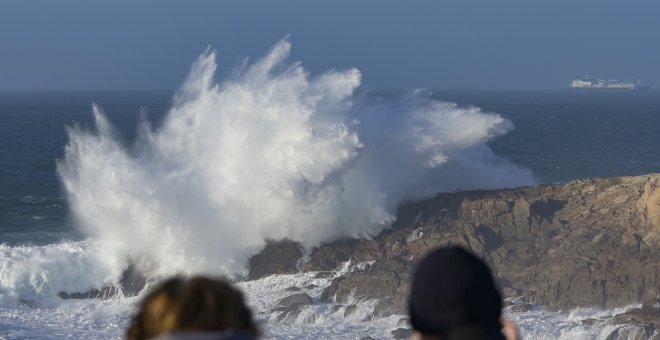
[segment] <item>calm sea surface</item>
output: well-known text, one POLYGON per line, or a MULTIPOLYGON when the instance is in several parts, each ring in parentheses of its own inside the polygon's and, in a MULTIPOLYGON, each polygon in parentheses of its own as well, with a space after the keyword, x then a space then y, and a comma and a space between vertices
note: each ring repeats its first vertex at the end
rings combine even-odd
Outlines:
MULTIPOLYGON (((567 91, 531 92, 446 92, 435 92, 434 98, 456 102, 462 105, 475 105, 487 111, 496 112, 514 122, 516 129, 507 135, 497 139, 490 144, 496 155, 533 170, 537 178, 544 183, 566 181, 577 178, 634 175, 660 171, 660 92, 618 92, 578 93, 567 91)), ((129 145, 134 138, 141 111, 146 111, 149 119, 157 124, 171 104, 171 93, 137 92, 95 93, 45 93, 5 92, 0 94, 0 243, 41 245, 80 237, 74 230, 55 169, 56 159, 62 158, 66 141, 65 126, 76 124, 92 127, 91 102, 99 103, 115 126, 120 137, 129 145)))

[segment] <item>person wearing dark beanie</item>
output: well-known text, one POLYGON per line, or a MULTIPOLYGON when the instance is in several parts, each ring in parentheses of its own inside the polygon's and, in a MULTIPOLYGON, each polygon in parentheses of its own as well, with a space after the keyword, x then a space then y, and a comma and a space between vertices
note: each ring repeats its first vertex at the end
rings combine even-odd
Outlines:
POLYGON ((414 330, 413 339, 463 340, 472 339, 494 340, 519 339, 514 324, 501 317, 502 302, 489 269, 484 262, 463 248, 455 246, 451 246, 431 251, 418 265, 414 275, 408 304, 410 321, 414 330))

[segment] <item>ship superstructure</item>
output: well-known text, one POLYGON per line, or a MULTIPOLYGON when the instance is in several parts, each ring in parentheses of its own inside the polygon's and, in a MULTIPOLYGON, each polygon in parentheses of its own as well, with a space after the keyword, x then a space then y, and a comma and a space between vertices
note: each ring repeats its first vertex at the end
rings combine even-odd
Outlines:
POLYGON ((633 90, 648 89, 648 86, 644 85, 641 85, 639 81, 635 83, 631 81, 626 81, 620 82, 615 79, 605 80, 592 78, 585 76, 572 80, 570 87, 572 88, 587 89, 614 89, 633 90))

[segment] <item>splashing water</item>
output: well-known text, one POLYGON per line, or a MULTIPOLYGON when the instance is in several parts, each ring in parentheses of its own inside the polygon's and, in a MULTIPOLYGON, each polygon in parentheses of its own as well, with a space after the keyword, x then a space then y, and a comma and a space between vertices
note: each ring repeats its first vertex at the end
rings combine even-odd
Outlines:
POLYGON ((233 276, 244 272, 247 259, 262 248, 266 240, 288 238, 310 247, 342 237, 358 237, 376 234, 393 220, 396 207, 401 200, 423 198, 440 191, 461 189, 511 187, 536 183, 531 172, 495 157, 486 142, 511 130, 512 123, 495 114, 432 100, 419 91, 399 100, 363 100, 353 95, 362 75, 354 69, 311 77, 298 62, 286 63, 291 45, 284 39, 265 57, 236 71, 233 76, 219 83, 214 82, 215 52, 207 51, 195 62, 162 125, 156 129, 143 122, 136 145, 128 149, 114 137, 113 129, 98 106, 93 107, 97 131, 86 131, 78 127, 69 128, 69 140, 64 159, 58 163, 58 169, 78 224, 98 246, 98 255, 109 268, 125 268, 130 260, 150 275, 208 272, 233 276))

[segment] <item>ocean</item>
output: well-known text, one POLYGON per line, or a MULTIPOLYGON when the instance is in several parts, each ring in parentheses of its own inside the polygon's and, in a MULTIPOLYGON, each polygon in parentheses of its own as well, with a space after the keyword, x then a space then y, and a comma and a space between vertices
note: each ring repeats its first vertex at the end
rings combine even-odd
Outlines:
MULTIPOLYGON (((359 71, 350 70, 311 77, 296 64, 287 68, 288 43, 282 42, 266 57, 230 79, 214 81, 215 56, 211 51, 197 60, 186 83, 176 92, 113 91, 97 92, 0 92, 0 337, 11 339, 120 338, 139 298, 116 296, 108 300, 61 300, 56 293, 83 291, 113 283, 130 262, 155 278, 182 272, 242 277, 246 259, 261 248, 266 239, 287 237, 311 246, 343 236, 356 237, 375 234, 391 223, 396 206, 401 200, 429 197, 433 192, 563 182, 579 178, 636 175, 660 171, 660 92, 484 91, 361 91, 359 71)), ((302 317, 282 325, 264 311, 292 286, 316 285, 307 292, 317 301, 331 279, 296 273, 240 283, 270 338, 332 338, 389 337, 390 330, 402 327, 400 316, 365 322, 358 316, 344 319, 341 311, 321 302, 308 308, 315 321, 302 317)), ((582 319, 618 312, 578 309, 566 314, 538 310, 509 314, 528 338, 596 338, 608 335, 608 329, 593 329, 581 323, 582 319)), ((363 302, 364 316, 373 307, 363 302)))

